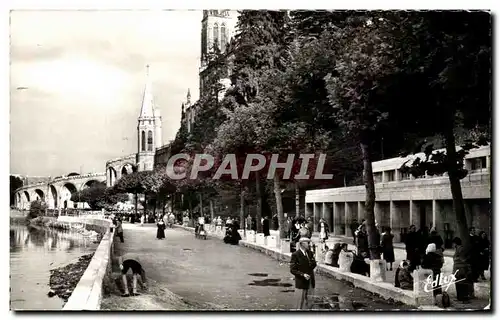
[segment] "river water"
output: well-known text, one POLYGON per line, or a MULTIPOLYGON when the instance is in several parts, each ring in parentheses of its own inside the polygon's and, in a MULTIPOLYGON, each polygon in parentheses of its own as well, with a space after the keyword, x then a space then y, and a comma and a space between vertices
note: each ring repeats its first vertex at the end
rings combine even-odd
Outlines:
POLYGON ((60 310, 63 306, 63 300, 56 296, 49 298, 47 294, 49 289, 50 270, 72 263, 77 261, 80 256, 94 252, 98 244, 87 238, 73 231, 57 231, 11 223, 10 228, 10 304, 11 310, 60 310))

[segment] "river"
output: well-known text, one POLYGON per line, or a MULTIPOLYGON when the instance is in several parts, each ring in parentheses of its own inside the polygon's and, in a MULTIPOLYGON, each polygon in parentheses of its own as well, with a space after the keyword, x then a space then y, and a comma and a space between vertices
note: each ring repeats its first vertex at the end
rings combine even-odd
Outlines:
POLYGON ((77 261, 80 256, 94 252, 98 245, 91 240, 73 231, 57 231, 11 223, 10 228, 10 306, 11 310, 59 310, 63 308, 64 301, 56 296, 49 298, 47 294, 49 289, 50 270, 72 263, 77 261))

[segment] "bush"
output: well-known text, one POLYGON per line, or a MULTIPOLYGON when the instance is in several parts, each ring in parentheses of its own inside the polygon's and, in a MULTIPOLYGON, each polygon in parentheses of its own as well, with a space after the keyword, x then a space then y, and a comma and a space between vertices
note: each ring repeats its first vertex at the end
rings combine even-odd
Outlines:
POLYGON ((43 216, 44 215, 47 208, 47 205, 43 202, 39 200, 34 200, 36 201, 31 202, 30 206, 30 210, 28 216, 29 219, 31 219, 35 218, 39 216, 43 216))

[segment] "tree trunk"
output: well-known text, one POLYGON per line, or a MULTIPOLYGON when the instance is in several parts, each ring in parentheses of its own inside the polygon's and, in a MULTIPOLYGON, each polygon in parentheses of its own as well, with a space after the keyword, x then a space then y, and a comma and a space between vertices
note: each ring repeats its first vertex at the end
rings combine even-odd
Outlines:
POLYGON ((153 209, 153 216, 156 216, 156 213, 157 201, 155 198, 154 200, 153 204, 154 202, 153 209))
POLYGON ((189 198, 188 202, 189 208, 189 212, 188 216, 191 220, 193 218, 192 209, 192 201, 190 197, 189 198))
POLYGON ((277 170, 275 172, 273 181, 274 183, 274 192, 276 200, 276 207, 278 216, 279 230, 280 239, 285 239, 286 235, 286 231, 284 214, 283 207, 281 191, 280 181, 277 170))
POLYGON ((135 198, 135 215, 139 214, 138 213, 138 194, 137 192, 134 194, 135 198))
POLYGON ((165 207, 166 197, 163 197, 162 201, 161 202, 162 210, 162 214, 165 215, 165 207))
POLYGON ((240 193, 240 229, 244 229, 245 215, 244 217, 245 209, 245 201, 244 188, 242 184, 240 187, 241 188, 240 193))
POLYGON ((371 260, 380 259, 380 254, 377 249, 380 244, 377 236, 377 232, 374 221, 375 221, 374 213, 375 199, 375 191, 371 158, 371 148, 369 142, 361 142, 360 145, 362 153, 363 165, 363 181, 365 185, 366 194, 365 207, 365 220, 368 237, 368 241, 371 260))
POLYGON ((210 207, 210 211, 211 221, 213 221, 214 217, 214 210, 213 201, 211 198, 209 201, 210 207))
POLYGON ((263 207, 262 200, 262 194, 260 176, 259 172, 255 172, 256 186, 257 205, 256 220, 256 225, 257 233, 261 233, 263 231, 262 228, 262 221, 261 223, 262 215, 262 211, 263 207))
POLYGON ((300 215, 300 189, 297 181, 294 182, 295 192, 295 209, 296 213, 295 216, 297 219, 300 215))
POLYGON ((203 197, 201 191, 199 194, 199 201, 200 211, 200 215, 203 216, 203 197))
POLYGON ((444 134, 448 164, 448 174, 453 201, 453 210, 454 208, 458 229, 458 233, 466 252, 469 252, 470 246, 470 240, 468 227, 460 181, 457 170, 458 169, 458 165, 455 141, 453 130, 447 130, 444 134))

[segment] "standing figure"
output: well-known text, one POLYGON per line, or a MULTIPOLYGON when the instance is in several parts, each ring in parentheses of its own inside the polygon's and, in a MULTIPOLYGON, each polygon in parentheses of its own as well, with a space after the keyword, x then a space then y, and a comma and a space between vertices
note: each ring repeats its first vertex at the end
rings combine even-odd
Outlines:
MULTIPOLYGON (((437 247, 435 243, 429 243, 426 249, 425 255, 422 261, 422 268, 431 269, 433 273, 433 282, 435 281, 439 283, 439 278, 441 271, 441 269, 444 263, 444 258, 441 250, 437 250, 437 247)), ((437 303, 436 298, 438 294, 442 294, 442 290, 440 284, 435 288, 433 288, 433 296, 435 300, 435 303, 437 303)))
POLYGON ((359 225, 356 219, 355 219, 351 222, 350 227, 350 229, 352 234, 353 240, 353 244, 356 245, 356 230, 358 229, 359 225))
POLYGON ((126 254, 118 258, 119 262, 122 276, 123 289, 124 293, 121 295, 124 297, 129 297, 130 295, 127 280, 127 273, 130 268, 133 274, 132 292, 132 296, 136 296, 139 295, 137 291, 137 285, 138 277, 141 277, 142 288, 147 291, 147 281, 145 272, 137 256, 130 254, 126 254))
POLYGON ((470 243, 471 244, 469 258, 469 266, 470 264, 472 274, 471 274, 473 282, 477 282, 479 278, 481 272, 480 269, 480 247, 479 243, 480 239, 476 234, 476 231, 474 227, 470 227, 469 229, 470 243))
POLYGON ((297 300, 296 309, 309 309, 309 294, 315 287, 315 281, 314 270, 316 267, 316 262, 312 253, 309 249, 309 244, 311 240, 308 238, 300 238, 298 245, 299 249, 291 255, 290 267, 290 271, 295 277, 296 298, 297 300))
POLYGON ((328 225, 325 220, 326 219, 321 218, 319 224, 318 229, 320 232, 320 240, 323 244, 328 238, 329 227, 328 225))
POLYGON ((480 256, 479 260, 479 266, 480 276, 482 280, 486 280, 484 273, 484 271, 488 270, 489 269, 490 261, 490 242, 487 237, 487 235, 483 230, 479 235, 479 252, 480 256))
POLYGON ((165 238, 165 231, 166 227, 164 221, 161 219, 159 219, 157 223, 157 239, 161 239, 160 240, 165 238))
POLYGON ((140 217, 142 218, 140 220, 141 228, 143 226, 146 218, 144 214, 140 217))
POLYGON ((392 271, 393 269, 393 264, 395 260, 395 256, 394 252, 393 241, 394 236, 391 232, 391 228, 387 227, 384 233, 382 234, 381 239, 381 246, 384 260, 386 261, 386 270, 388 271, 392 271))
POLYGON ((121 243, 124 243, 123 229, 122 224, 121 218, 117 218, 116 221, 116 234, 120 239, 121 243))
POLYGON ((270 234, 270 222, 268 216, 265 216, 263 219, 263 224, 262 222, 263 228, 263 232, 265 237, 269 236, 270 234))
POLYGON ((357 233, 356 231, 357 254, 360 256, 364 256, 363 255, 369 256, 368 237, 366 230, 365 222, 359 226, 357 233))
POLYGON ((419 249, 421 240, 419 235, 416 231, 415 225, 410 225, 409 232, 406 237, 406 243, 405 241, 407 255, 406 260, 409 260, 410 265, 409 267, 409 271, 412 272, 420 265, 420 256, 419 249))

